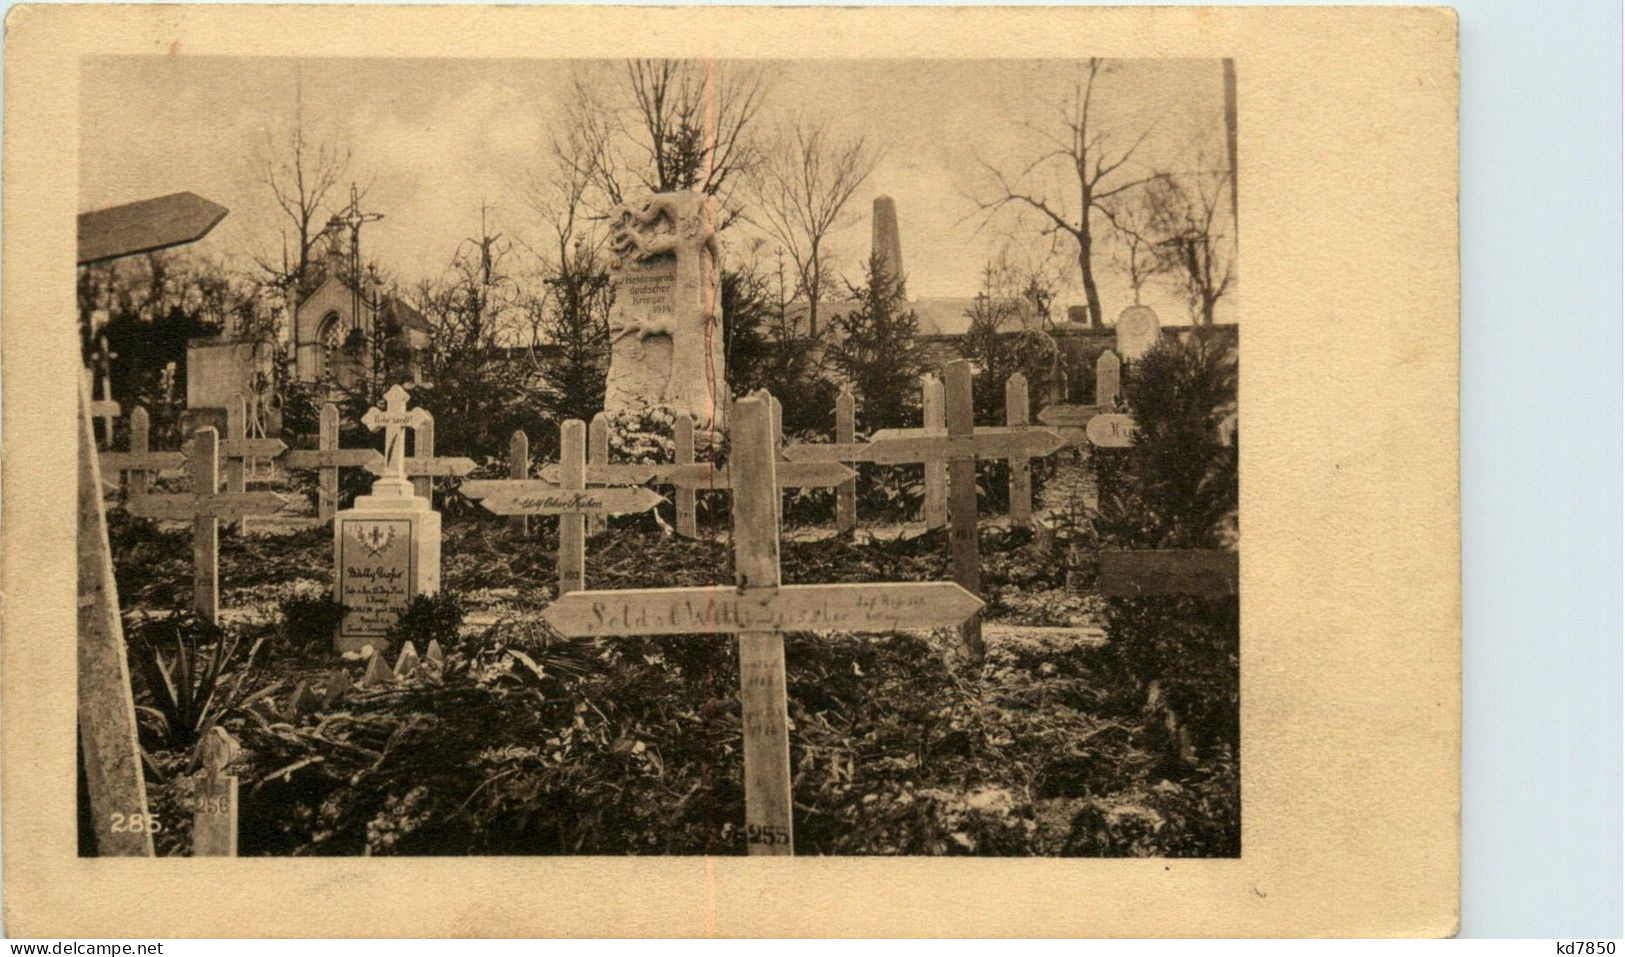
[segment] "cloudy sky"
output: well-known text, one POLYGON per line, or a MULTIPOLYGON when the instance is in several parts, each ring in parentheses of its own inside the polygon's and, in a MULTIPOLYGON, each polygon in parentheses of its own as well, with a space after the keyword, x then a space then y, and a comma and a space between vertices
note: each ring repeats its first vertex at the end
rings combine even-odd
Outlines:
MULTIPOLYGON (((279 223, 259 165, 292 126, 296 88, 301 89, 308 131, 349 146, 352 178, 371 186, 366 205, 387 217, 364 232, 364 255, 407 281, 439 273, 462 239, 478 233, 480 204, 491 205, 497 229, 522 238, 541 233, 526 197, 562 115, 572 73, 582 65, 560 60, 321 60, 157 57, 86 59, 81 83, 80 209, 92 209, 186 188, 228 206, 233 212, 198 248, 248 266, 250 254, 280 253, 279 223)), ((881 193, 896 199, 911 296, 970 296, 977 292, 981 268, 1016 236, 1016 258, 1028 259, 1045 246, 1033 223, 983 222, 970 195, 989 192, 977 158, 1017 171, 1038 155, 1038 131, 1056 128, 1055 102, 1065 96, 1081 65, 1062 61, 828 61, 763 61, 770 92, 760 120, 764 130, 800 113, 829 118, 841 130, 863 134, 884 153, 875 171, 849 207, 852 216, 835 243, 843 270, 854 269, 869 249, 869 204, 881 193)), ((1137 157, 1145 169, 1194 169, 1199 148, 1208 150, 1208 165, 1223 162, 1222 76, 1219 60, 1122 61, 1097 82, 1096 116, 1124 147, 1149 128, 1137 157)), ((1106 312, 1113 317, 1129 302, 1128 283, 1100 253, 1097 264, 1106 312)), ((1185 321, 1184 299, 1166 288, 1148 288, 1145 298, 1168 322, 1185 321)), ((1033 191, 1060 197, 1062 181, 1038 179, 1033 191)), ((1061 301, 1082 302, 1074 267, 1061 301)), ((748 242, 748 227, 726 238, 737 247, 748 242)), ((1233 309, 1221 307, 1220 321, 1234 321, 1233 309)))

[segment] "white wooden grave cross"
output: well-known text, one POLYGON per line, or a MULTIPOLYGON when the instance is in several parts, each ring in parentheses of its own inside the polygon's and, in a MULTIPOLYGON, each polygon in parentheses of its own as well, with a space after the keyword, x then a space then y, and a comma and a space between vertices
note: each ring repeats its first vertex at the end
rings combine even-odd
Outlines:
POLYGON ((1101 354, 1096 364, 1096 388, 1094 404, 1052 403, 1039 411, 1038 418, 1041 423, 1059 429, 1074 444, 1088 443, 1098 447, 1127 447, 1132 445, 1133 421, 1130 415, 1117 411, 1120 389, 1121 360, 1116 353, 1108 349, 1101 354))
POLYGON ((493 513, 506 516, 559 515, 560 525, 558 572, 560 595, 584 588, 585 517, 646 511, 664 500, 659 493, 643 486, 586 486, 586 425, 574 418, 561 424, 559 483, 531 479, 474 480, 463 482, 460 491, 493 513))
MULTIPOLYGON (((887 429, 877 431, 868 443, 867 460, 884 464, 915 462, 936 463, 947 461, 950 539, 954 580, 973 594, 980 594, 980 580, 975 463, 977 458, 1029 459, 1050 455, 1065 444, 1061 436, 1050 430, 1030 426, 974 428, 970 364, 961 358, 946 366, 946 434, 939 434, 931 429, 887 429)), ((983 652, 979 620, 972 619, 960 631, 968 649, 979 658, 983 652)), ((820 446, 804 445, 787 448, 786 454, 792 461, 809 451, 820 446)))
POLYGON ((232 396, 227 405, 226 436, 219 442, 218 453, 225 466, 226 491, 236 493, 245 492, 248 465, 251 460, 275 458, 287 450, 285 443, 276 438, 250 438, 247 429, 247 408, 245 396, 239 393, 232 396))
POLYGON ((191 477, 191 491, 183 493, 147 493, 127 503, 126 508, 131 515, 152 519, 193 521, 194 609, 210 622, 217 622, 219 613, 218 580, 218 530, 220 520, 234 521, 249 517, 265 517, 283 511, 288 504, 281 494, 270 492, 220 492, 218 438, 212 426, 196 432, 185 453, 191 477))
POLYGON ((110 350, 107 338, 103 335, 98 337, 98 347, 93 357, 95 386, 100 392, 100 399, 93 399, 91 406, 92 417, 102 420, 101 447, 111 447, 114 435, 114 422, 121 413, 120 405, 113 397, 113 387, 111 377, 111 360, 119 356, 110 350))
POLYGON ((561 597, 543 610, 543 618, 562 634, 576 637, 731 633, 738 634, 746 797, 745 833, 749 854, 758 855, 793 854, 792 805, 783 632, 790 631, 878 632, 956 626, 983 607, 978 598, 952 582, 781 585, 778 515, 779 488, 771 415, 767 400, 753 396, 734 403, 731 418, 732 529, 736 585, 618 591, 578 591, 561 597))
POLYGON ((129 415, 129 450, 123 453, 105 452, 100 454, 100 467, 109 484, 116 483, 116 477, 120 472, 126 475, 126 495, 128 500, 140 498, 147 490, 148 483, 162 472, 184 468, 185 458, 183 452, 150 452, 150 419, 144 407, 136 406, 129 415))
POLYGON ((316 450, 295 449, 285 452, 278 461, 287 470, 318 470, 318 516, 321 521, 330 521, 336 513, 339 500, 340 468, 362 468, 376 474, 382 469, 384 460, 382 455, 374 449, 344 449, 339 447, 339 411, 333 403, 326 403, 321 411, 319 421, 318 446, 316 450))

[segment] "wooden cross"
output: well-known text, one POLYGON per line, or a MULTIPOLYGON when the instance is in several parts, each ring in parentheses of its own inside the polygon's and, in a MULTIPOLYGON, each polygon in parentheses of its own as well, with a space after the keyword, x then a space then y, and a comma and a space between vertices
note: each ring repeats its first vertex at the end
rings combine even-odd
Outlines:
POLYGON ((652 489, 639 486, 603 486, 589 488, 586 483, 585 440, 586 426, 578 420, 568 420, 561 425, 561 450, 558 483, 532 479, 474 480, 464 482, 459 490, 495 514, 509 516, 560 515, 559 589, 561 595, 584 587, 585 517, 646 511, 665 500, 652 489))
MULTIPOLYGON (((836 444, 855 445, 855 401, 850 385, 843 385, 836 402, 836 444)), ((855 478, 837 485, 836 510, 836 526, 838 534, 854 530, 857 524, 856 494, 857 484, 855 478)))
POLYGON ((247 464, 252 459, 271 459, 279 456, 288 449, 279 438, 250 438, 247 433, 247 409, 245 396, 239 393, 232 396, 227 405, 225 440, 219 443, 218 452, 224 464, 227 492, 241 493, 246 491, 247 464))
POLYGON ((186 458, 191 474, 192 491, 184 493, 145 494, 129 502, 125 508, 132 515, 152 519, 191 520, 193 524, 194 607, 208 621, 217 623, 219 612, 218 577, 218 530, 220 521, 271 515, 284 510, 286 503, 281 495, 270 492, 219 492, 219 454, 217 433, 211 426, 198 430, 188 448, 186 458))
POLYGON ((733 633, 738 635, 746 796, 745 836, 751 855, 793 854, 792 805, 783 632, 796 630, 873 632, 953 626, 972 616, 983 606, 978 598, 951 582, 780 585, 778 512, 779 488, 769 403, 753 396, 734 403, 730 420, 732 443, 729 471, 738 478, 733 488, 732 517, 736 585, 619 591, 578 591, 561 597, 546 608, 542 618, 567 637, 733 633))
POLYGON ((80 748, 99 856, 153 856, 154 852, 125 643, 102 498, 88 382, 80 382, 78 435, 79 457, 77 535, 77 707, 80 748))
POLYGON ((1038 418, 1042 424, 1060 429, 1076 445, 1085 441, 1097 447, 1127 447, 1132 445, 1133 425, 1132 416, 1116 411, 1119 402, 1121 361, 1115 352, 1106 349, 1096 362, 1095 404, 1052 403, 1039 411, 1038 418))
POLYGON ((394 384, 384 395, 385 408, 371 407, 362 418, 362 422, 372 431, 383 431, 385 435, 384 464, 382 470, 374 473, 381 477, 405 481, 407 476, 405 464, 405 429, 421 429, 430 417, 424 409, 407 409, 409 395, 400 384, 394 384))
POLYGON ((123 473, 126 477, 126 495, 129 500, 137 499, 146 493, 148 483, 162 472, 183 468, 186 462, 183 452, 150 452, 150 419, 144 407, 136 406, 130 413, 129 451, 123 453, 105 452, 100 454, 100 464, 104 474, 114 476, 123 473))
POLYGON ((319 421, 318 446, 317 450, 291 450, 284 453, 278 461, 287 470, 318 470, 318 516, 321 521, 330 521, 336 513, 339 500, 340 468, 364 468, 375 474, 382 469, 384 460, 382 455, 374 449, 343 449, 339 447, 339 410, 333 403, 326 403, 321 411, 319 421))
MULTIPOLYGON (((594 465, 608 465, 608 420, 607 413, 600 411, 593 416, 588 425, 588 448, 587 453, 588 469, 587 484, 642 484, 645 479, 623 483, 612 481, 596 481, 593 477, 594 465)), ((607 520, 599 516, 589 516, 586 525, 586 532, 589 537, 602 533, 607 526, 607 520)))
MULTIPOLYGON (((1012 525, 1026 526, 1031 524, 1032 510, 1032 484, 1030 459, 1017 456, 1009 459, 1008 492, 1008 512, 1012 525)), ((1006 380, 1005 397, 1006 425, 1012 428, 1025 428, 1029 423, 1029 391, 1027 378, 1018 371, 1006 380)))

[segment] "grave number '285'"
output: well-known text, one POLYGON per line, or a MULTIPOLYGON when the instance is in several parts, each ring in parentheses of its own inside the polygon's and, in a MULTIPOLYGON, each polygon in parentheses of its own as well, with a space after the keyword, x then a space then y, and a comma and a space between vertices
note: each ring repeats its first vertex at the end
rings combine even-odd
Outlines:
POLYGON ((127 815, 113 811, 110 815, 112 832, 117 833, 127 832, 132 833, 157 833, 163 829, 157 815, 136 813, 127 815))
POLYGON ((747 843, 773 845, 790 843, 790 837, 788 828, 783 826, 771 826, 747 825, 747 843))

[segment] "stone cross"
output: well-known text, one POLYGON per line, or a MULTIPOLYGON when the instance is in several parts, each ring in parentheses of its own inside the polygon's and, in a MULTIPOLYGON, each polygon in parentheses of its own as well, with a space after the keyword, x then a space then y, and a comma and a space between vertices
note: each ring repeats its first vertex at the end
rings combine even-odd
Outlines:
POLYGON ((394 384, 384 395, 385 408, 371 407, 361 420, 372 431, 385 431, 385 451, 384 478, 406 482, 405 453, 405 430, 421 428, 427 420, 427 411, 420 409, 407 409, 409 395, 400 384, 394 384))
POLYGON ((735 584, 626 591, 577 591, 560 597, 543 611, 543 618, 563 635, 575 637, 733 633, 738 635, 745 790, 745 838, 751 855, 793 854, 792 801, 783 632, 792 631, 877 632, 954 626, 977 613, 982 602, 952 582, 780 585, 777 460, 769 402, 755 396, 735 403, 731 420, 732 530, 736 580, 735 584))

